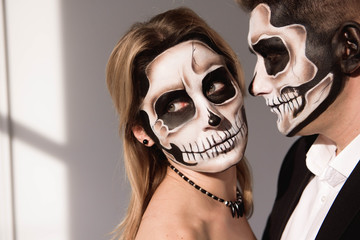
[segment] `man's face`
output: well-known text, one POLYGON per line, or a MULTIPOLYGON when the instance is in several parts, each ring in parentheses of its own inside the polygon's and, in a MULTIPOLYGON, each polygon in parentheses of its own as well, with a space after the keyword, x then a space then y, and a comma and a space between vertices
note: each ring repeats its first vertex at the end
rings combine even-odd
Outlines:
POLYGON ((149 120, 150 127, 157 139, 158 143, 169 160, 177 162, 190 169, 203 172, 220 172, 239 162, 243 156, 247 141, 247 127, 243 104, 243 98, 237 83, 225 65, 223 57, 216 53, 203 43, 198 41, 187 41, 170 48, 155 58, 146 68, 146 74, 149 81, 149 89, 143 102, 142 109, 146 114, 149 120))
POLYGON ((264 4, 260 4, 251 12, 250 25, 248 39, 251 50, 257 55, 257 62, 255 67, 254 78, 249 89, 250 93, 257 96, 262 95, 265 99, 272 112, 276 113, 278 117, 277 124, 279 131, 286 135, 292 135, 299 131, 299 125, 306 126, 311 120, 310 115, 317 117, 323 110, 319 105, 330 102, 329 97, 330 91, 334 82, 334 75, 328 65, 316 66, 305 54, 306 50, 310 47, 315 50, 318 60, 329 61, 326 51, 322 50, 314 45, 306 45, 307 36, 307 32, 304 26, 299 24, 293 24, 280 27, 275 27, 270 23, 271 11, 268 5, 264 4))

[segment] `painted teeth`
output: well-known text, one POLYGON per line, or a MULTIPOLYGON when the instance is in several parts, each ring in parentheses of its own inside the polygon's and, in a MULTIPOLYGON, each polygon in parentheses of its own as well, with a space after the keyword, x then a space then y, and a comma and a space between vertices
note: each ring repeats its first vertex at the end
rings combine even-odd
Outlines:
POLYGON ((279 116, 278 121, 282 120, 284 114, 290 114, 301 107, 303 103, 303 101, 302 96, 298 96, 293 92, 288 92, 290 93, 283 94, 279 97, 275 97, 270 104, 270 100, 267 100, 267 104, 270 108, 271 112, 275 113, 279 116))
POLYGON ((240 126, 237 122, 234 127, 226 131, 227 132, 221 135, 217 133, 218 137, 216 142, 214 136, 208 138, 203 142, 199 144, 189 144, 189 146, 185 146, 183 145, 181 149, 183 153, 184 161, 188 162, 197 161, 198 155, 199 155, 201 159, 206 159, 216 157, 222 153, 226 153, 234 148, 239 140, 240 134, 242 137, 246 136, 247 128, 246 124, 243 121, 240 126))

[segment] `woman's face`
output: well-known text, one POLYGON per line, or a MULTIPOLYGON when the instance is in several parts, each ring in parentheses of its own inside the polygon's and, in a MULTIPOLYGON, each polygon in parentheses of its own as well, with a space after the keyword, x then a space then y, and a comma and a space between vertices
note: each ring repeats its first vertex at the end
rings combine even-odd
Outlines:
POLYGON ((168 49, 155 58, 146 68, 146 73, 149 83, 149 89, 143 101, 142 108, 148 120, 155 141, 165 154, 169 160, 176 162, 192 170, 204 172, 220 172, 239 162, 243 156, 247 141, 247 126, 243 101, 243 97, 236 81, 227 69, 224 59, 205 44, 199 41, 190 40, 177 45, 168 49))

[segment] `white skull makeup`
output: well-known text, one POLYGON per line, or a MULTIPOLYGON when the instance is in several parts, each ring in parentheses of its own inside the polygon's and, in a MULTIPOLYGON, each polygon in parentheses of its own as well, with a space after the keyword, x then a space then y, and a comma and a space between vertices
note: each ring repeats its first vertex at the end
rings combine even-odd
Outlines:
POLYGON ((155 58, 146 68, 146 74, 149 81, 149 89, 142 104, 142 110, 146 112, 151 129, 167 158, 195 171, 208 172, 220 172, 236 164, 242 159, 247 141, 247 128, 243 104, 243 99, 240 89, 225 65, 224 59, 202 42, 193 40, 181 43, 168 49, 155 58))
POLYGON ((270 23, 271 13, 270 7, 265 4, 259 4, 251 13, 248 39, 250 47, 257 56, 257 62, 255 68, 254 78, 249 89, 253 95, 262 95, 265 99, 272 112, 276 113, 278 117, 277 125, 280 132, 286 135, 292 135, 295 128, 304 123, 312 113, 318 109, 319 105, 328 98, 333 83, 334 77, 330 70, 326 70, 326 77, 321 77, 317 76, 319 69, 313 62, 309 60, 305 54, 307 33, 305 27, 299 24, 294 24, 281 27, 275 27, 270 23))

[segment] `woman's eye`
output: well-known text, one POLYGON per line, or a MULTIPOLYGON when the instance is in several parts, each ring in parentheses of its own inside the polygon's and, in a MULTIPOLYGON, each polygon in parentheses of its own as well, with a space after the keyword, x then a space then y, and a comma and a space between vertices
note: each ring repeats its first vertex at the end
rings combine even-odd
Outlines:
POLYGON ((187 102, 173 102, 168 105, 167 112, 172 113, 180 111, 188 106, 190 104, 187 102))
POLYGON ((210 96, 218 92, 219 91, 221 91, 224 87, 225 85, 223 83, 219 82, 215 82, 213 83, 212 83, 208 90, 206 92, 207 96, 210 96))
POLYGON ((234 84, 232 81, 232 77, 225 67, 220 67, 207 74, 202 81, 202 92, 205 97, 211 102, 215 104, 219 104, 223 103, 236 95, 236 89, 234 84))

